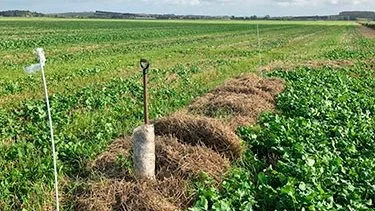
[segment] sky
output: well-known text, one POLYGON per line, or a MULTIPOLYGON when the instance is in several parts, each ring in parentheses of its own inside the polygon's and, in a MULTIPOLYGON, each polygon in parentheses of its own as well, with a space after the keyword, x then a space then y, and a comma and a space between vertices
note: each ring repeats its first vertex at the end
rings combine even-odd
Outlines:
POLYGON ((375 11, 375 0, 0 0, 0 10, 28 10, 46 13, 73 12, 91 11, 100 10, 116 12, 143 13, 168 14, 178 14, 185 15, 189 14, 204 15, 222 15, 249 16, 253 15, 262 16, 268 15, 275 16, 327 15, 337 14, 341 11, 352 10, 356 10, 375 11))

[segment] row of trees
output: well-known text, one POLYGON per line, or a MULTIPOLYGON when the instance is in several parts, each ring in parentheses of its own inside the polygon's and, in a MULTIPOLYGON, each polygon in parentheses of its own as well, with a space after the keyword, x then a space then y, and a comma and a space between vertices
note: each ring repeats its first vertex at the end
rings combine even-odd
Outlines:
POLYGON ((0 11, 0 16, 7 17, 44 17, 45 15, 41 13, 34 12, 21 10, 9 10, 7 11, 0 11))

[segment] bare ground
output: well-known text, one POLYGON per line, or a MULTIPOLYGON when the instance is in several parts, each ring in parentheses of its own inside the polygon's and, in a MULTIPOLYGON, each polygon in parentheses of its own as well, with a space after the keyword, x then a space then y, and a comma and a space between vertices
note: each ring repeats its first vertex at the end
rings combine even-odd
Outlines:
POLYGON ((360 26, 359 30, 363 36, 367 37, 368 38, 375 38, 375 30, 368 27, 362 26, 360 26))

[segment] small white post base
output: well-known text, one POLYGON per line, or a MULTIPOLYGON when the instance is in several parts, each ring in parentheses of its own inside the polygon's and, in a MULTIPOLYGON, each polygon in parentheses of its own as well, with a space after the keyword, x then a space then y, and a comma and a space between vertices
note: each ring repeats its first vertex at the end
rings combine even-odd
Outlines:
POLYGON ((133 157, 134 159, 135 175, 139 178, 155 179, 155 140, 154 125, 143 125, 138 127, 134 130, 132 135, 133 147, 133 157))

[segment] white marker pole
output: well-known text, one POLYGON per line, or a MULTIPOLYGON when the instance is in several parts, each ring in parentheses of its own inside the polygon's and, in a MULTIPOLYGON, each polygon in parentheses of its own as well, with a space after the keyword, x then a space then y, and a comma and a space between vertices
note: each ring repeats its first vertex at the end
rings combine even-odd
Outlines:
POLYGON ((258 50, 259 62, 259 66, 261 66, 262 62, 261 56, 261 52, 259 51, 261 51, 260 36, 259 28, 259 24, 257 24, 257 32, 258 46, 258 50))
POLYGON ((56 205, 56 210, 59 211, 59 200, 58 185, 57 166, 57 161, 55 148, 54 135, 52 119, 50 108, 47 85, 44 72, 44 67, 45 66, 41 65, 42 76, 43 80, 45 94, 47 109, 49 119, 50 133, 52 145, 53 159, 54 170, 55 184, 56 205))
MULTIPOLYGON (((36 52, 39 58, 40 66, 39 66, 41 70, 42 74, 42 78, 44 87, 45 97, 49 121, 50 131, 50 135, 52 147, 53 157, 54 172, 55 186, 56 206, 56 210, 59 211, 59 201, 58 186, 57 165, 57 161, 56 155, 54 138, 53 127, 51 112, 48 94, 47 84, 44 72, 44 68, 46 60, 43 49, 42 48, 38 48, 37 47, 36 52)), ((28 68, 26 68, 26 71, 30 73, 37 71, 38 68, 37 65, 32 65, 28 68)))

